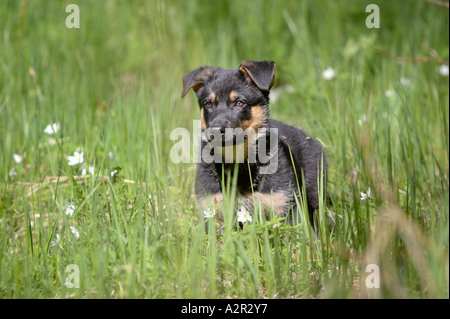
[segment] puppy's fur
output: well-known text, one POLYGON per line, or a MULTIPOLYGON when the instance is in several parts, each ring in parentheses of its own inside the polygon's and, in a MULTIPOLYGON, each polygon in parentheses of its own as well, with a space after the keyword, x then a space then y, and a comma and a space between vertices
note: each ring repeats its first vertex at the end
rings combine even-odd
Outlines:
MULTIPOLYGON (((203 160, 198 165, 196 180, 196 195, 201 204, 205 205, 210 201, 220 205, 222 201, 222 176, 228 176, 221 171, 233 171, 234 166, 238 165, 237 187, 239 199, 250 211, 259 205, 268 216, 272 212, 278 216, 287 217, 291 223, 295 220, 296 206, 295 196, 299 197, 299 189, 305 188, 310 220, 312 221, 319 204, 318 191, 318 173, 326 171, 325 155, 321 146, 301 130, 269 118, 269 92, 274 82, 275 63, 271 61, 249 61, 245 60, 237 69, 225 69, 209 66, 197 68, 183 77, 183 98, 191 88, 195 91, 200 108, 202 137, 202 150, 209 141, 209 132, 218 133, 224 143, 218 149, 223 151, 226 149, 227 129, 241 128, 245 132, 254 132, 247 135, 244 143, 246 151, 239 156, 228 158, 223 155, 224 163, 216 161, 209 163, 203 160), (249 161, 248 147, 253 146, 256 153, 261 152, 258 146, 263 138, 269 143, 271 128, 278 128, 277 151, 272 160, 278 160, 276 173, 261 173, 268 163, 262 163, 256 155, 256 161, 249 161)), ((234 136, 232 147, 236 148, 236 140, 234 136)))

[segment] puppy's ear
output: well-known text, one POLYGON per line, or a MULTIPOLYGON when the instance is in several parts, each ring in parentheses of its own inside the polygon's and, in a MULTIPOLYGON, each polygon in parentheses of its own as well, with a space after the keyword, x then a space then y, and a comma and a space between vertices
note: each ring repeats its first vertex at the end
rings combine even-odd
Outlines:
POLYGON ((260 90, 265 91, 269 91, 273 85, 274 82, 275 62, 271 61, 254 61, 244 60, 238 69, 247 74, 250 79, 260 90))
POLYGON ((210 79, 216 69, 211 67, 205 66, 207 67, 200 67, 190 72, 183 76, 183 86, 182 99, 191 88, 196 92, 210 79))

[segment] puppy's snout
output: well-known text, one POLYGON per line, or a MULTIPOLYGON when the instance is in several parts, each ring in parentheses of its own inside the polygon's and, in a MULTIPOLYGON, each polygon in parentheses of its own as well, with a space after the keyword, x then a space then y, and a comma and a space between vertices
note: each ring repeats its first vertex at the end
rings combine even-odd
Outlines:
POLYGON ((212 131, 217 131, 221 133, 222 135, 225 134, 226 128, 229 128, 230 126, 230 121, 224 118, 216 118, 211 122, 210 127, 212 131))

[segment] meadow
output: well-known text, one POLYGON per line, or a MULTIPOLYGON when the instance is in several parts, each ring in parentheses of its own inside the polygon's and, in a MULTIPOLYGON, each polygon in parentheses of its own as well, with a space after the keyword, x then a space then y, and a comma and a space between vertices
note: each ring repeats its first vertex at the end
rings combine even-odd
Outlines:
MULTIPOLYGON (((78 1, 5 0, 0 7, 0 298, 449 298, 449 9, 431 1, 376 1, 380 11, 380 28, 367 28, 365 7, 373 1, 353 0, 325 1, 180 1, 78 1), (277 218, 266 220, 258 214, 241 228, 235 226, 230 204, 223 230, 206 233, 202 213, 198 211, 194 193, 195 163, 173 163, 169 155, 175 142, 170 139, 171 130, 182 127, 192 132, 192 120, 199 120, 199 109, 193 92, 181 99, 182 75, 204 64, 236 69, 242 60, 274 60, 277 64, 275 85, 272 90, 271 117, 301 128, 324 145, 329 163, 327 181, 319 183, 322 198, 316 231, 307 220, 292 226, 277 218), (66 5, 76 3, 80 10, 80 28, 66 28, 66 5), (374 270, 379 270, 380 288, 372 287, 374 270), (79 283, 75 279, 73 269, 79 274, 79 283)), ((236 185, 226 185, 227 198, 234 199, 236 185)))

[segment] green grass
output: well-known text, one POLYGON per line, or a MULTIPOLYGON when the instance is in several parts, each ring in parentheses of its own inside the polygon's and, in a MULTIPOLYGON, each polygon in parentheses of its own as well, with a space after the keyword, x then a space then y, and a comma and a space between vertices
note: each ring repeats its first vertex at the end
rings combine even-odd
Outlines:
MULTIPOLYGON (((449 289, 449 81, 436 70, 443 62, 436 57, 427 62, 398 61, 378 53, 377 49, 398 57, 416 58, 430 55, 432 48, 444 61, 449 59, 448 9, 423 1, 376 1, 380 8, 381 29, 367 29, 365 25, 367 1, 242 1, 24 1, 4 1, 0 17, 0 298, 10 298, 449 298, 449 289), (329 204, 321 203, 318 233, 306 221, 291 227, 275 219, 266 221, 256 211, 252 222, 238 230, 228 202, 224 229, 206 234, 193 194, 195 164, 174 164, 170 159, 170 148, 176 143, 169 138, 172 129, 183 126, 192 132, 192 121, 200 116, 193 93, 181 100, 182 75, 201 65, 216 65, 235 69, 243 59, 270 59, 277 62, 275 89, 291 85, 271 107, 271 117, 302 128, 325 144, 329 165, 327 189, 321 182, 321 195, 329 197, 329 204), (80 6, 81 29, 66 29, 66 5, 73 2, 80 6), (381 289, 365 288, 366 268, 370 263, 380 266, 381 289), (80 272, 80 288, 66 288, 66 266, 76 264, 80 272), (78 149, 84 151, 84 164, 68 167, 66 158, 78 149), (43 128, 56 121, 61 124, 53 146, 43 128), (329 82, 322 79, 322 71, 331 65, 337 76, 329 82), (80 178, 82 166, 94 166, 94 176, 80 178), (65 206, 71 201, 77 208, 72 216, 65 214, 65 206), (359 199, 370 188, 373 194, 368 201, 359 199), (13 160, 14 153, 24 157, 20 164, 13 160), (410 86, 401 85, 400 78, 410 79, 410 86), (79 239, 71 232, 71 226, 79 231, 79 239), (13 168, 18 175, 9 176, 13 168)), ((229 185, 229 197, 234 198, 234 185, 229 185)))

